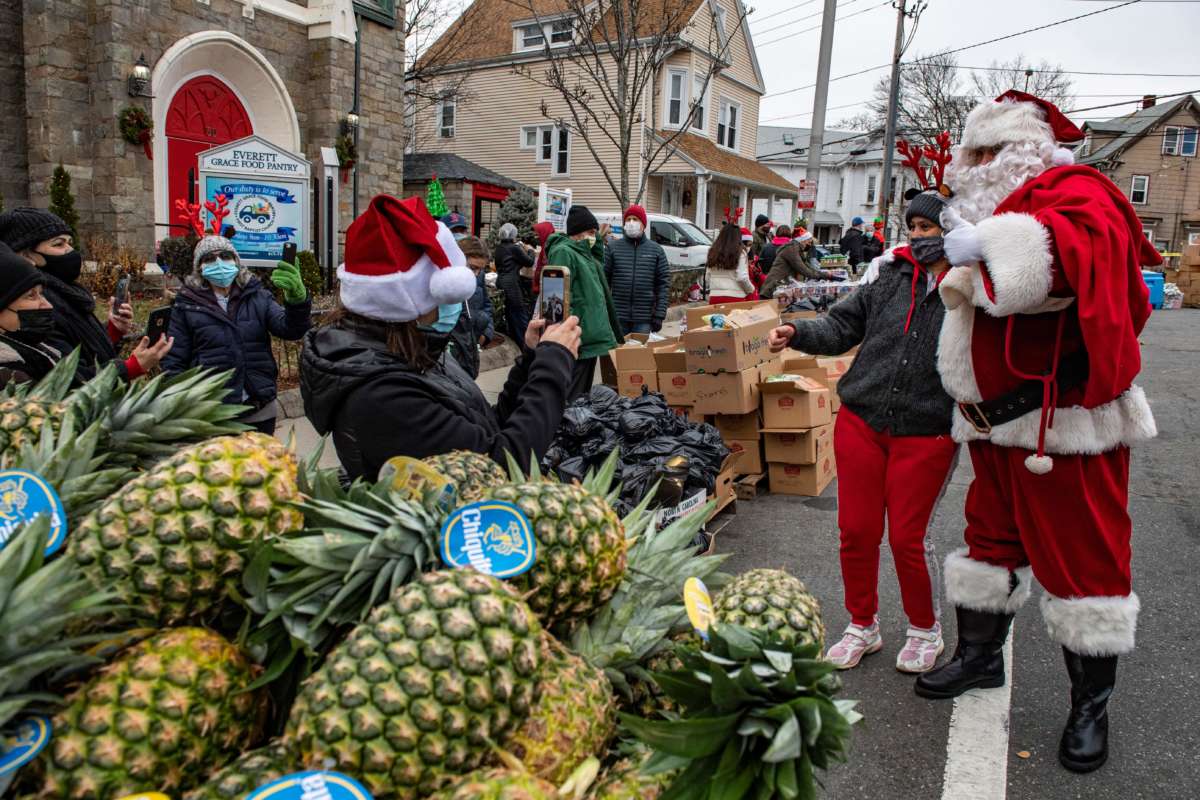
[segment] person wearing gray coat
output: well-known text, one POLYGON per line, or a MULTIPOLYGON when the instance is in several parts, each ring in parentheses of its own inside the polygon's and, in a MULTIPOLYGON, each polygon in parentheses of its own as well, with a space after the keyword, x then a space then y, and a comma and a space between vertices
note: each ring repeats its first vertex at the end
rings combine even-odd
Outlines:
POLYGON ((670 290, 670 269, 664 249, 646 235, 648 224, 647 214, 641 206, 631 205, 623 214, 623 235, 610 243, 605 249, 605 271, 622 334, 659 332, 666 318, 670 290))

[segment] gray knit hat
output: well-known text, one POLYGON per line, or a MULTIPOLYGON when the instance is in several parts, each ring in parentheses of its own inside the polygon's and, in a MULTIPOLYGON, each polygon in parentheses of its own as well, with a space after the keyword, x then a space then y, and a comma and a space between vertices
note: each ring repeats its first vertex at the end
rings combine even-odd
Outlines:
POLYGON ((193 268, 198 269, 202 258, 214 252, 227 251, 234 253, 234 260, 238 263, 239 269, 242 265, 240 259, 232 242, 223 236, 209 235, 200 240, 196 245, 194 251, 193 268))
POLYGON ((926 190, 915 194, 909 200, 905 213, 905 224, 911 224, 913 217, 919 216, 930 220, 941 227, 940 217, 941 212, 945 207, 947 198, 935 190, 926 190))

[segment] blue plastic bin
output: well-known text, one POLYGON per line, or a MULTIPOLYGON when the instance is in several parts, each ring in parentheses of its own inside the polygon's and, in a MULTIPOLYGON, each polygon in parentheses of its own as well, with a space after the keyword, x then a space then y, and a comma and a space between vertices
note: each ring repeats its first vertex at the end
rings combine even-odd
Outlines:
POLYGON ((1164 286, 1165 280, 1163 274, 1152 270, 1142 270, 1143 279, 1150 293, 1150 303, 1152 308, 1157 309, 1161 309, 1164 302, 1164 286))

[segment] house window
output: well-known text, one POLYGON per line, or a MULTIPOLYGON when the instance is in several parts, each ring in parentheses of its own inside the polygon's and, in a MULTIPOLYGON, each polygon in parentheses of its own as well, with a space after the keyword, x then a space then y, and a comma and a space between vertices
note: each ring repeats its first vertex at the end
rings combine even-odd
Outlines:
POLYGON ((717 16, 722 35, 728 36, 730 35, 727 27, 727 9, 723 7, 717 7, 717 16))
POLYGON ((554 130, 554 148, 552 174, 556 176, 562 176, 569 175, 570 147, 570 131, 566 128, 559 128, 554 130))
POLYGON ((844 176, 839 179, 839 185, 837 205, 840 207, 844 204, 844 194, 846 181, 844 176))
POLYGON ((574 27, 571 19, 563 19, 551 22, 550 27, 550 38, 551 44, 568 44, 573 40, 574 32, 574 27))
POLYGON ((740 105, 722 98, 717 133, 717 141, 719 145, 731 149, 736 149, 738 142, 740 119, 740 105))
POLYGON ((544 32, 541 25, 537 24, 522 26, 519 30, 521 38, 521 45, 523 49, 527 49, 544 46, 545 40, 544 32))
POLYGON ((1143 205, 1148 204, 1149 176, 1143 175, 1134 175, 1131 182, 1130 201, 1133 204, 1143 205))
POLYGON ((666 124, 673 127, 679 127, 682 123, 684 116, 683 112, 687 103, 687 82, 688 74, 686 70, 670 69, 668 73, 666 124))
POLYGON ((516 34, 515 49, 519 51, 523 50, 542 49, 548 41, 551 46, 556 47, 567 45, 573 42, 575 29, 573 19, 565 18, 546 22, 528 23, 516 26, 516 34))
POLYGON ((356 12, 374 21, 392 27, 396 25, 396 0, 356 0, 353 5, 356 12))
POLYGON ((537 148, 539 136, 539 126, 525 126, 521 128, 520 148, 524 150, 533 150, 537 148))
POLYGON ((438 108, 439 133, 439 137, 445 139, 451 139, 455 137, 456 112, 456 100, 453 94, 448 93, 443 96, 438 108))
POLYGON ((539 127, 539 141, 537 162, 549 163, 553 157, 554 143, 554 128, 550 126, 539 127))
POLYGON ((693 82, 693 95, 696 105, 694 115, 692 119, 691 127, 696 130, 703 132, 706 128, 708 92, 707 91, 706 81, 707 75, 695 75, 693 82))
POLYGON ((1177 155, 1189 157, 1195 157, 1197 149, 1197 140, 1198 128, 1167 126, 1164 131, 1162 154, 1167 155, 1177 155))
POLYGON ((865 202, 867 206, 874 205, 876 201, 877 183, 877 177, 872 175, 868 177, 866 201, 865 202))
POLYGON ((790 147, 794 145, 794 138, 793 134, 785 133, 782 138, 783 144, 790 147))

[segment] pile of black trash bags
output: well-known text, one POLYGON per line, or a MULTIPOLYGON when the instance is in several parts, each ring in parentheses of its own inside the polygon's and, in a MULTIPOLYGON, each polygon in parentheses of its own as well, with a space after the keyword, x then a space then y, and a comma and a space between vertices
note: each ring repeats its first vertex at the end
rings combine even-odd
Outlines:
POLYGON ((645 392, 638 398, 623 397, 610 387, 599 385, 567 407, 556 437, 543 460, 543 469, 554 472, 565 482, 582 481, 589 470, 598 469, 613 450, 619 448, 620 460, 614 482, 623 485, 615 510, 621 515, 628 514, 658 482, 659 486, 653 505, 670 508, 701 491, 712 493, 723 461, 730 452, 713 425, 690 422, 675 414, 660 394, 645 392))

